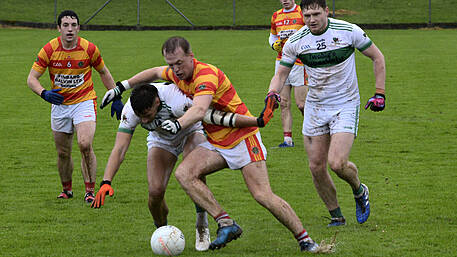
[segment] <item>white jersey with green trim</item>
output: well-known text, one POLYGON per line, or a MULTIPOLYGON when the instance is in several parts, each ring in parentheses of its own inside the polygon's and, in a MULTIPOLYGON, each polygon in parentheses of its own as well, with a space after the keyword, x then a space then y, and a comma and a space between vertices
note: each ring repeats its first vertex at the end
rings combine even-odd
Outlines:
POLYGON ((308 77, 308 82, 309 90, 306 101, 314 104, 333 105, 337 105, 349 103, 360 104, 360 99, 356 71, 354 50, 364 51, 373 43, 359 26, 338 19, 328 18, 328 25, 324 32, 318 35, 312 34, 309 28, 305 26, 292 35, 286 43, 283 49, 283 55, 281 60, 281 64, 288 67, 292 67, 297 57, 302 61, 305 66, 308 77))
MULTIPOLYGON (((118 131, 132 134, 139 123, 144 128, 148 130, 152 133, 156 133, 161 137, 167 140, 172 140, 180 135, 173 135, 161 129, 160 126, 163 121, 170 119, 176 119, 182 116, 188 108, 189 109, 192 105, 192 100, 183 94, 176 85, 167 83, 150 83, 151 86, 155 86, 157 88, 159 97, 161 102, 161 108, 152 122, 145 124, 141 123, 141 119, 135 114, 131 105, 130 97, 124 106, 122 113, 118 131)), ((179 132, 182 133, 186 133, 186 129, 179 132)), ((194 126, 190 126, 189 129, 194 129, 194 126)), ((200 127, 202 128, 200 122, 198 122, 200 127)))

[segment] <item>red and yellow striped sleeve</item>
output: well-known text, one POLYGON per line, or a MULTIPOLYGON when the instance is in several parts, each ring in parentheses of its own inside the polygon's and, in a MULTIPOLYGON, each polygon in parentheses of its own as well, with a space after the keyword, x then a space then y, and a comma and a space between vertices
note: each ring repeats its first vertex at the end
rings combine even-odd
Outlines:
MULTIPOLYGON (((212 108, 223 111, 236 113, 245 115, 252 116, 246 106, 241 100, 229 79, 221 70, 214 66, 209 64, 199 62, 198 60, 194 59, 194 65, 193 76, 190 81, 179 80, 169 67, 163 70, 162 75, 162 79, 175 83, 184 94, 193 99, 194 96, 205 95, 212 95, 212 108)), ((207 134, 208 141, 215 146, 221 148, 232 148, 240 142, 251 135, 257 133, 258 127, 240 128, 234 128, 202 123, 207 134)))

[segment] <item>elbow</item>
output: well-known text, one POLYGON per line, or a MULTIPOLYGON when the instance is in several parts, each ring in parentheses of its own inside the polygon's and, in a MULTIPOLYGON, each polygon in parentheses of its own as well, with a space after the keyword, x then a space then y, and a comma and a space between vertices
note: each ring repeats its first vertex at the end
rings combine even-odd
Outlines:
POLYGON ((198 120, 203 120, 204 117, 208 108, 198 107, 196 109, 195 115, 198 120))

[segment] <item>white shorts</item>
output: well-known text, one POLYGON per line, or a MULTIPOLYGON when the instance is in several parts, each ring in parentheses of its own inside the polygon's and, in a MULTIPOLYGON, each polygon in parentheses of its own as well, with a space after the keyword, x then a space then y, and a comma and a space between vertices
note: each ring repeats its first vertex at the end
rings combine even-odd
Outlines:
POLYGON ((329 107, 327 106, 324 107, 311 104, 307 102, 305 108, 302 132, 304 136, 317 136, 327 134, 332 135, 336 133, 345 132, 351 133, 357 136, 359 117, 359 105, 346 105, 329 107))
MULTIPOLYGON (((303 86, 307 84, 306 82, 305 84, 306 79, 306 75, 305 70, 303 65, 294 65, 288 77, 285 82, 285 85, 294 86, 303 86)), ((280 61, 276 60, 275 67, 275 74, 279 66, 280 61)))
POLYGON ((262 142, 260 132, 257 132, 256 134, 249 137, 242 141, 237 145, 230 149, 223 149, 215 147, 211 143, 207 142, 201 143, 199 146, 203 147, 209 150, 218 152, 225 160, 228 164, 229 168, 233 170, 240 169, 252 162, 266 160, 267 152, 265 147, 262 142))
POLYGON ((96 107, 96 100, 87 100, 76 104, 68 105, 56 105, 52 104, 51 111, 51 130, 58 132, 68 133, 72 134, 74 131, 74 125, 87 121, 96 121, 96 114, 97 116, 96 107))
POLYGON ((185 143, 187 142, 187 137, 194 133, 199 133, 203 135, 204 133, 200 123, 195 123, 194 125, 183 130, 179 132, 173 140, 163 138, 158 132, 154 131, 150 131, 147 138, 147 143, 148 151, 153 147, 161 148, 173 154, 177 157, 183 152, 185 143))

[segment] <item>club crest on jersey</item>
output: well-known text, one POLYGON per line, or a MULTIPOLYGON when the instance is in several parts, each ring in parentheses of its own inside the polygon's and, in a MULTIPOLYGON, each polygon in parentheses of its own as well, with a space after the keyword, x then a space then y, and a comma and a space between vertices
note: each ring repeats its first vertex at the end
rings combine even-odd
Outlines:
POLYGON ((199 91, 200 90, 202 90, 206 89, 206 85, 204 84, 202 84, 198 86, 199 91))
POLYGON ((83 60, 82 62, 81 60, 78 64, 79 67, 82 68, 84 64, 83 60))
POLYGON ((334 45, 339 45, 341 42, 342 41, 338 39, 340 38, 334 37, 333 36, 333 41, 334 45))
POLYGON ((258 147, 254 146, 253 148, 252 146, 251 152, 255 154, 258 154, 260 151, 258 147))

